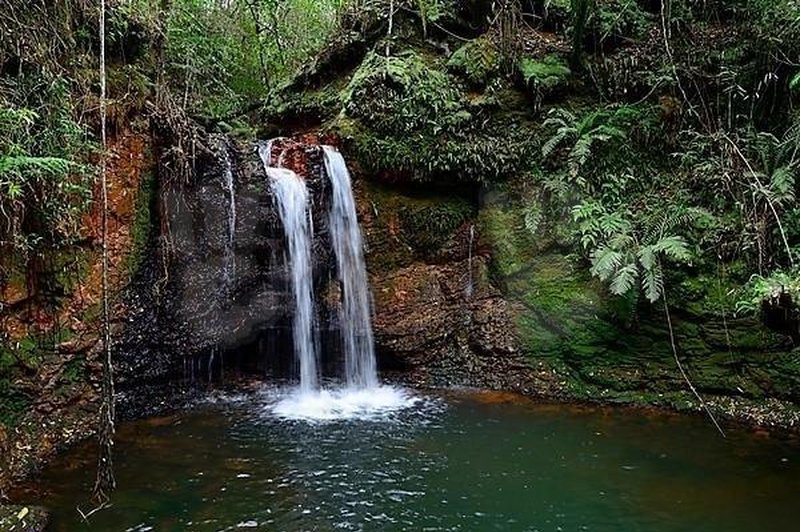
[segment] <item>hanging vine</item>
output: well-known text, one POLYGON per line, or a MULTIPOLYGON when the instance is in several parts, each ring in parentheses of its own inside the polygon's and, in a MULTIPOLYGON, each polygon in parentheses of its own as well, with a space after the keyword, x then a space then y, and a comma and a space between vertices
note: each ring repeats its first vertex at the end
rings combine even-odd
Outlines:
POLYGON ((108 249, 108 196, 107 173, 107 102, 105 21, 106 1, 100 0, 99 34, 100 48, 100 103, 101 137, 102 146, 100 166, 100 173, 102 197, 102 326, 103 363, 102 394, 98 429, 99 451, 96 480, 93 492, 93 497, 100 507, 107 505, 110 499, 110 494, 116 487, 112 461, 113 441, 115 426, 114 386, 110 330, 108 268, 109 270, 108 249))

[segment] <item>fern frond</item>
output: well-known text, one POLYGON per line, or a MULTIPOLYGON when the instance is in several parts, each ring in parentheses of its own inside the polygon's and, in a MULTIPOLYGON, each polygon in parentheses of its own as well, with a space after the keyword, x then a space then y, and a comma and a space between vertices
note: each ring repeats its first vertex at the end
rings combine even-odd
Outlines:
POLYGON ((770 187, 769 185, 771 195, 774 200, 781 203, 788 202, 793 202, 795 199, 795 174, 791 167, 785 166, 781 166, 774 171, 771 177, 770 187))
POLYGON ((621 266, 623 257, 622 253, 613 249, 608 246, 603 245, 592 252, 591 259, 592 263, 591 274, 605 281, 611 278, 621 266))
POLYGON ((649 270, 653 268, 656 263, 657 258, 653 249, 652 245, 648 245, 641 248, 638 253, 638 260, 641 265, 645 270, 649 270))
POLYGON ((628 264, 618 270, 614 276, 610 285, 610 289, 613 294, 619 296, 627 294, 629 292, 635 287, 638 276, 638 270, 635 264, 628 264))
POLYGON ((526 229, 531 235, 535 236, 543 217, 542 209, 537 203, 533 203, 525 209, 524 224, 526 229))
POLYGON ((651 247, 655 253, 663 253, 663 255, 677 262, 688 262, 691 258, 691 253, 687 242, 683 237, 674 235, 672 236, 667 236, 662 238, 651 247))
POLYGON ((642 276, 642 286, 646 298, 652 303, 658 300, 663 294, 663 290, 664 286, 663 282, 663 272, 660 263, 656 262, 651 269, 644 269, 642 276))
POLYGON ((542 147, 541 151, 543 159, 548 159, 550 156, 557 148, 565 138, 566 134, 560 128, 551 138, 546 141, 542 147))

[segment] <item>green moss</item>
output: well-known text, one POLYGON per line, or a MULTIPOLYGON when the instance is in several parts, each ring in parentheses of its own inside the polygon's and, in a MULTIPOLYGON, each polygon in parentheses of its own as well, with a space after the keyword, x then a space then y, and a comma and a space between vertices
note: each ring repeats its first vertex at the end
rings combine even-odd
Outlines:
POLYGON ((443 196, 432 192, 424 195, 418 195, 371 183, 367 188, 368 199, 376 216, 367 233, 370 252, 368 257, 372 270, 385 271, 395 268, 406 266, 417 259, 426 260, 439 251, 463 223, 474 217, 475 209, 469 199, 458 195, 443 196))
POLYGON ((138 192, 135 210, 135 216, 131 230, 131 246, 127 261, 128 276, 132 277, 138 270, 145 255, 152 227, 152 210, 156 195, 156 180, 154 172, 149 169, 143 173, 138 192))
POLYGON ((519 71, 525 83, 539 95, 545 96, 564 86, 572 72, 560 57, 553 55, 548 55, 539 60, 530 58, 522 58, 519 64, 519 71))
POLYGON ((318 88, 311 88, 304 90, 290 90, 288 85, 275 91, 274 95, 269 101, 266 111, 269 116, 278 117, 282 120, 293 117, 311 116, 319 118, 336 114, 342 107, 342 91, 346 85, 346 78, 318 88))
POLYGON ((443 63, 416 51, 409 51, 389 58, 373 53, 359 67, 342 96, 345 111, 329 125, 329 130, 351 141, 351 151, 368 173, 390 174, 414 181, 464 181, 483 182, 501 180, 519 171, 528 161, 533 149, 527 125, 511 112, 502 112, 500 96, 506 96, 498 86, 491 85, 480 98, 469 94, 466 87, 447 71, 443 63))
POLYGON ((72 246, 70 247, 56 250, 51 253, 51 269, 43 276, 50 282, 55 283, 50 291, 64 296, 70 296, 73 289, 81 282, 86 279, 89 273, 90 265, 91 251, 85 248, 72 246))
POLYGON ((11 343, 0 344, 0 423, 10 426, 30 407, 31 399, 28 392, 17 384, 18 379, 35 374, 41 366, 47 353, 52 353, 54 345, 70 337, 70 332, 65 330, 53 335, 29 335, 11 343))
POLYGON ((0 345, 0 371, 7 372, 11 372, 23 366, 31 370, 36 370, 39 366, 43 356, 40 348, 40 344, 35 337, 29 336, 25 336, 19 340, 5 345, 0 345))
POLYGON ((534 246, 531 241, 531 235, 524 230, 521 214, 519 210, 510 210, 495 206, 481 210, 479 218, 480 232, 487 236, 492 246, 492 267, 501 276, 511 275, 523 269, 529 263, 534 246))
POLYGON ((445 73, 441 65, 414 51, 407 51, 399 55, 386 57, 375 53, 369 55, 354 74, 343 95, 343 99, 348 115, 359 120, 366 126, 380 132, 398 135, 409 134, 423 130, 435 131, 447 127, 457 127, 470 117, 461 113, 463 107, 460 88, 454 79, 445 73))
POLYGON ((406 205, 401 208, 400 215, 406 234, 410 236, 414 246, 423 253, 430 253, 436 250, 454 233, 457 228, 474 215, 472 206, 466 201, 457 197, 449 201, 441 202, 429 201, 406 205))

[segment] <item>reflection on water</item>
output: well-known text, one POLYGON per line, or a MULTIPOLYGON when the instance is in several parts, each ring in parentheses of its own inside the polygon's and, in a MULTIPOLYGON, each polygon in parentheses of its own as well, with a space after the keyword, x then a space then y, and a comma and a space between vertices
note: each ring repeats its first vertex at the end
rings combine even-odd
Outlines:
POLYGON ((24 502, 44 502, 54 510, 55 530, 281 530, 405 530, 530 531, 541 530, 708 531, 795 530, 794 501, 800 490, 800 445, 733 429, 724 441, 704 419, 607 409, 536 404, 509 394, 467 393, 425 398, 410 408, 367 421, 355 419, 310 423, 265 414, 278 398, 271 392, 254 397, 216 400, 179 415, 124 424, 117 435, 116 464, 119 487, 112 508, 93 516, 90 527, 80 522, 75 506, 86 502, 93 480, 94 448, 91 444, 62 456, 38 481, 14 496, 24 502))

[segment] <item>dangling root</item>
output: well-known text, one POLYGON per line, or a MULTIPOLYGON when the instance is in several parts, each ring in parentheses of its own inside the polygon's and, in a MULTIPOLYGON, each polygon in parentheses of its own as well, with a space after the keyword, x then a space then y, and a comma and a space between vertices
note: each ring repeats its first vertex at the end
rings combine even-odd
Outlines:
POLYGON ((678 355, 671 318, 666 298, 666 294, 664 294, 663 301, 664 307, 670 338, 671 346, 676 364, 684 380, 692 392, 698 400, 715 426, 724 439, 727 436, 706 403, 700 395, 690 380, 681 363, 678 355))

